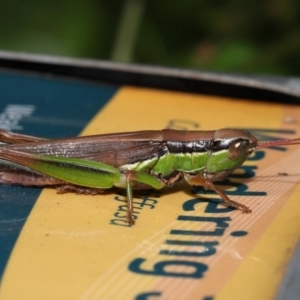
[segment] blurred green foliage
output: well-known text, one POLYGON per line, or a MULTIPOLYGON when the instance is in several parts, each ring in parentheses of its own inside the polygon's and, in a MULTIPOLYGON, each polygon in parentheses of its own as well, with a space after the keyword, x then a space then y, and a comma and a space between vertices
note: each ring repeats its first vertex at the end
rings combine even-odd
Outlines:
POLYGON ((300 65, 300 0, 270 0, 262 1, 212 0, 208 1, 194 0, 177 1, 143 0, 110 1, 98 0, 67 0, 61 1, 11 0, 0 3, 0 50, 6 50, 100 59, 111 59, 137 63, 233 72, 278 74, 283 75, 299 75, 300 65))

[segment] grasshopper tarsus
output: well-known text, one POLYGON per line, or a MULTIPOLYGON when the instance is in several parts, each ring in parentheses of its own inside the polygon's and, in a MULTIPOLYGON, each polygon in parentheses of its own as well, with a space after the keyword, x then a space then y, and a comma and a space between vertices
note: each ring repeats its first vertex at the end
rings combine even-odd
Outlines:
POLYGON ((131 224, 131 226, 135 224, 135 219, 134 221, 133 216, 131 212, 129 210, 127 213, 126 219, 129 224, 130 226, 131 224))
POLYGON ((227 206, 230 206, 240 210, 243 214, 248 214, 252 213, 252 210, 250 209, 246 206, 237 202, 230 200, 232 202, 227 206))

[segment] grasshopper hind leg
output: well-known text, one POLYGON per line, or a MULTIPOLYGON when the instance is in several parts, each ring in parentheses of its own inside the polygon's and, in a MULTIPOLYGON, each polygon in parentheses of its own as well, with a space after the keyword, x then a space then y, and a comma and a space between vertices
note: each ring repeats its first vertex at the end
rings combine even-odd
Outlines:
POLYGON ((0 183, 3 184, 10 185, 33 186, 41 187, 44 186, 55 186, 64 183, 64 182, 58 179, 47 176, 44 175, 39 173, 22 170, 5 168, 0 168, 0 183))
POLYGON ((61 194, 70 192, 78 194, 94 195, 101 194, 106 190, 98 188, 92 188, 68 184, 61 180, 48 176, 39 173, 22 170, 6 168, 2 168, 0 171, 0 184, 12 185, 31 186, 42 187, 49 186, 53 187, 57 189, 57 193, 61 194))
POLYGON ((0 129, 0 141, 5 143, 12 144, 19 144, 36 142, 43 141, 47 139, 32 136, 20 134, 12 132, 7 131, 2 129, 0 129))

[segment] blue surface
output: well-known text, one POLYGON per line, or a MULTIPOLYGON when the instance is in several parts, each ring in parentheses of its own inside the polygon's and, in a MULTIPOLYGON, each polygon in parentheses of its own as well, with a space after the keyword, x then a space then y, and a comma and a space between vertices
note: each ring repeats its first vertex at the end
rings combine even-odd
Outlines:
MULTIPOLYGON (((20 75, 15 75, 10 73, 0 72, 0 126, 6 124, 11 116, 5 112, 7 109, 8 105, 30 105, 34 106, 34 110, 30 116, 22 116, 14 128, 19 129, 13 131, 21 133, 50 138, 78 135, 99 110, 108 102, 118 89, 117 86, 98 85, 81 82, 51 78, 20 75)), ((29 188, 6 186, 0 185, 0 278, 2 276, 11 252, 25 222, 41 191, 39 188, 29 188)))

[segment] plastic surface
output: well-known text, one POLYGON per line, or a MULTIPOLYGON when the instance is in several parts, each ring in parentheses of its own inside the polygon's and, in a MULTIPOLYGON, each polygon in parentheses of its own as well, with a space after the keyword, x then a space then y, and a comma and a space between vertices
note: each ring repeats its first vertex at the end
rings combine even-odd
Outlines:
MULTIPOLYGON (((92 196, 68 194, 58 195, 54 189, 44 189, 29 214, 21 217, 25 222, 12 250, 2 278, 1 299, 221 299, 272 299, 275 295, 297 243, 300 230, 299 191, 300 170, 299 166, 300 150, 299 146, 291 146, 260 150, 246 162, 242 168, 233 174, 231 181, 224 183, 223 188, 231 198, 248 206, 254 211, 249 215, 218 205, 219 197, 213 193, 182 184, 166 191, 147 194, 135 194, 135 207, 136 225, 129 227, 125 221, 126 199, 123 193, 92 196)), ((37 98, 47 99, 46 95, 52 95, 49 100, 49 114, 44 115, 37 110, 18 124, 23 125, 19 132, 54 137, 69 134, 57 120, 52 132, 50 119, 59 114, 67 114, 59 118, 65 124, 76 124, 77 117, 81 123, 90 122, 81 133, 85 135, 114 132, 169 128, 190 130, 197 129, 242 128, 250 131, 260 139, 292 138, 299 136, 300 108, 296 106, 239 100, 227 98, 123 86, 119 88, 98 86, 100 95, 89 97, 84 93, 76 104, 78 115, 69 122, 68 115, 76 106, 70 102, 77 94, 69 94, 72 83, 62 94, 51 94, 52 86, 37 98), (91 102, 99 106, 83 121, 83 116, 91 102), (103 88, 108 93, 100 100, 103 88), (64 99, 68 99, 68 105, 62 104, 64 99), (35 126, 29 127, 36 120, 35 126)), ((2 187, 5 191, 5 206, 14 211, 22 211, 26 198, 21 197, 37 190, 30 188, 2 187)), ((17 103, 18 99, 27 99, 23 104, 32 105, 34 87, 14 97, 1 95, 7 104, 17 103)), ((10 225, 20 220, 14 217, 6 221, 1 220, 3 228, 9 232, 10 225)))

